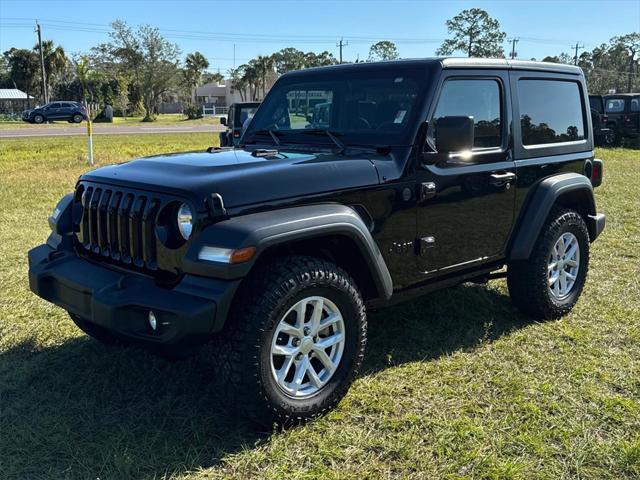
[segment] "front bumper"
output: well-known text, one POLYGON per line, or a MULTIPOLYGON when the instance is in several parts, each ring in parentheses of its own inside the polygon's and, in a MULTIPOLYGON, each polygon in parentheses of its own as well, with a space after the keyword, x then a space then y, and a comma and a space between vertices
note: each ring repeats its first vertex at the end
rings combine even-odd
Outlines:
POLYGON ((39 296, 90 322, 109 330, 147 344, 195 344, 205 342, 211 334, 222 329, 234 294, 240 281, 224 281, 186 274, 174 288, 159 287, 151 276, 111 269, 79 257, 71 250, 60 250, 44 244, 29 251, 29 281, 31 290, 39 296), (148 311, 153 311, 157 319, 158 327, 154 332, 148 324, 148 311))

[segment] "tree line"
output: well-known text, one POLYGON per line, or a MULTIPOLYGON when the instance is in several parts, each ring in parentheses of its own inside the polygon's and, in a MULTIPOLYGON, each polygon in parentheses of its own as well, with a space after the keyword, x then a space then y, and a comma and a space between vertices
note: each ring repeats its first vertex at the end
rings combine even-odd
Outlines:
MULTIPOLYGON (((108 41, 93 47, 86 53, 69 57, 63 48, 48 40, 41 42, 47 92, 51 92, 51 98, 82 101, 113 106, 125 116, 129 113, 143 113, 146 120, 152 120, 160 102, 169 99, 177 99, 188 106, 186 113, 196 115, 194 88, 203 83, 223 80, 223 74, 206 72, 210 64, 201 52, 188 53, 182 61, 180 47, 163 37, 159 29, 146 25, 133 29, 125 21, 117 20, 111 26, 108 41)), ((574 56, 564 52, 546 57, 542 61, 576 64, 584 69, 590 92, 602 94, 614 89, 619 92, 640 90, 640 32, 610 38, 609 42, 574 56)), ((338 60, 329 52, 305 52, 292 47, 282 49, 270 55, 261 55, 227 72, 233 89, 237 90, 244 101, 263 97, 269 84, 280 75, 292 70, 337 64, 338 60)), ((482 9, 470 8, 446 21, 449 36, 436 51, 437 55, 465 55, 469 57, 505 57, 503 46, 506 36, 499 22, 482 9)), ((30 49, 9 49, 0 55, 0 88, 17 88, 44 101, 39 44, 30 49)), ((391 40, 381 40, 370 47, 366 61, 392 60, 400 58, 397 46, 391 40)))

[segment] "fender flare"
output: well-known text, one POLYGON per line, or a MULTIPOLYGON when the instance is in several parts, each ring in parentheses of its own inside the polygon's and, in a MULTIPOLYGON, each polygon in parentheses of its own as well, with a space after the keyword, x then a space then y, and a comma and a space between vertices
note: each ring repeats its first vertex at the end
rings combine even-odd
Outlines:
MULTIPOLYGON (((588 216, 592 217, 596 215, 595 203, 591 181, 586 176, 575 173, 564 173, 566 174, 555 175, 542 180, 538 186, 532 193, 526 204, 524 213, 520 218, 514 238, 509 251, 509 260, 525 260, 529 258, 542 228, 551 210, 559 198, 568 194, 580 194, 589 200, 584 206, 588 216)), ((591 231, 591 223, 589 218, 584 219, 591 231)), ((590 230, 590 235, 595 238, 590 230)))
POLYGON ((390 298, 393 290, 392 278, 380 251, 365 223, 355 210, 347 206, 339 204, 316 204, 272 210, 234 217, 211 225, 198 232, 183 261, 183 271, 203 276, 225 279, 237 279, 246 276, 265 251, 272 247, 302 240, 332 235, 344 236, 355 242, 365 261, 379 297, 390 298), (250 261, 233 265, 218 262, 199 260, 198 254, 204 245, 233 249, 255 246, 258 251, 250 261))

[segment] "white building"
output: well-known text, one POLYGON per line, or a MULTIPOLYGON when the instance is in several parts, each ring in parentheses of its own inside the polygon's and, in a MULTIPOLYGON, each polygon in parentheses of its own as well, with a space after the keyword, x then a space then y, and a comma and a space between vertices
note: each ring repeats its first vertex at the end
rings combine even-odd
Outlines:
POLYGON ((0 89, 0 114, 14 114, 19 113, 23 110, 33 107, 36 103, 34 97, 25 93, 17 89, 0 89))
POLYGON ((208 83, 195 88, 195 100, 197 105, 201 105, 222 107, 226 107, 235 102, 241 102, 242 98, 239 92, 234 90, 231 85, 231 80, 225 79, 223 84, 213 83, 208 83))
MULTIPOLYGON (((208 83, 195 88, 194 95, 195 103, 200 106, 204 105, 208 107, 227 107, 234 103, 239 102, 261 101, 264 97, 262 93, 262 88, 258 88, 257 99, 250 98, 249 88, 245 89, 244 98, 237 89, 232 88, 232 79, 225 79, 222 84, 215 83, 208 83)), ((269 75, 266 79, 266 94, 278 78, 274 75, 269 75)))

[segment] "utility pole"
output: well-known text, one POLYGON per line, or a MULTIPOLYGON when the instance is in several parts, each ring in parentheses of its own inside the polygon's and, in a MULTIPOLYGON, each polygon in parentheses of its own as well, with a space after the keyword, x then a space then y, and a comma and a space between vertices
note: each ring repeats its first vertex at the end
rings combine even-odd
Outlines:
POLYGON ((235 72, 236 58, 236 45, 234 42, 233 47, 233 69, 235 72))
POLYGON ((510 57, 513 61, 514 58, 515 60, 517 55, 516 48, 516 44, 518 43, 519 39, 520 38, 515 37, 509 40, 510 41, 512 42, 512 49, 510 57))
POLYGON ((40 58, 41 68, 42 84, 42 88, 43 100, 45 104, 48 103, 48 97, 46 77, 44 62, 44 58, 42 45, 41 34, 41 29, 39 24, 36 19, 36 29, 38 40, 40 58))
POLYGON ((343 62, 343 47, 349 46, 348 45, 348 40, 345 44, 343 41, 343 38, 341 38, 339 42, 335 45, 338 47, 339 47, 339 63, 342 64, 343 62))
POLYGON ((577 65, 578 63, 578 50, 584 48, 584 45, 580 45, 577 41, 574 47, 575 51, 574 60, 574 65, 577 65))

